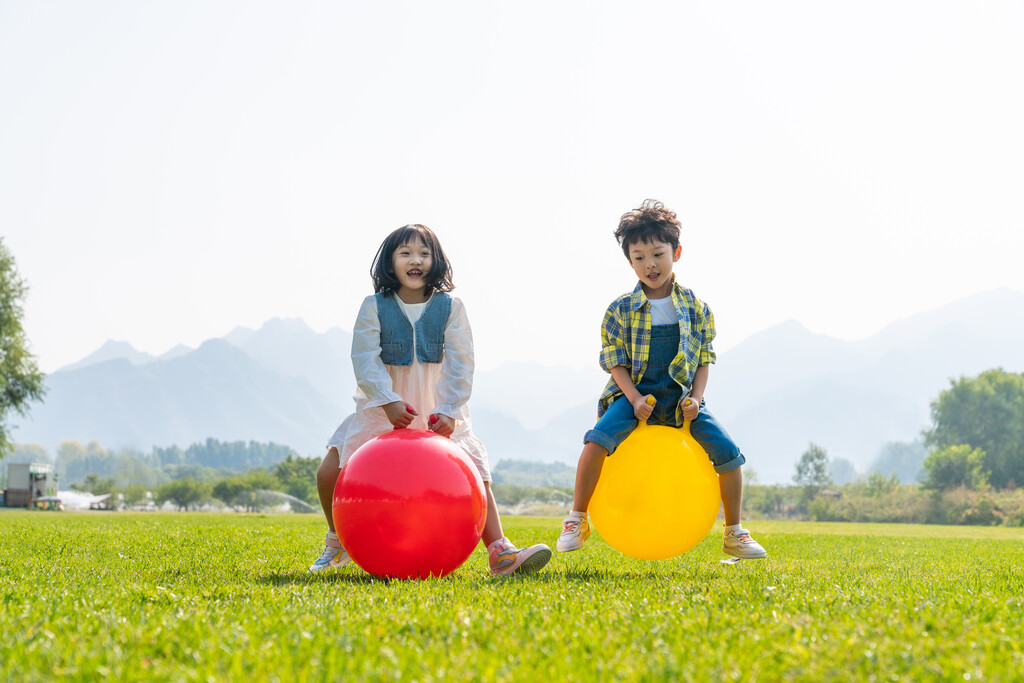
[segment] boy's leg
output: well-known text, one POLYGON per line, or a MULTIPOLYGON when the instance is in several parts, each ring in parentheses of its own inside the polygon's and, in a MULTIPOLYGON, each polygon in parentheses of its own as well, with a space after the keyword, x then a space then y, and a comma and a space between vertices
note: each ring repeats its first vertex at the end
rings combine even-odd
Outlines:
POLYGON ((705 449, 719 476, 719 484, 725 521, 723 552, 745 559, 764 558, 767 554, 763 547, 751 538, 749 532, 741 527, 742 494, 743 482, 741 467, 746 461, 739 448, 721 425, 702 403, 699 414, 690 424, 691 436, 705 449))
POLYGON ((604 462, 608 455, 608 450, 596 442, 586 442, 578 462, 575 480, 574 492, 573 511, 581 513, 585 516, 599 480, 604 462))
POLYGON ((601 475, 605 458, 610 456, 629 434, 636 429, 638 423, 631 404, 624 397, 620 397, 607 410, 592 430, 588 431, 584 437, 584 446, 577 465, 572 512, 563 521, 562 531, 555 546, 560 553, 581 549, 590 533, 587 512, 601 475))
POLYGON ((488 551, 491 574, 495 576, 503 576, 515 573, 523 574, 536 572, 545 566, 551 557, 551 550, 544 544, 536 544, 524 549, 518 549, 505 537, 494 497, 489 482, 484 482, 487 502, 487 515, 482 539, 488 551))
POLYGON ((739 525, 741 514, 743 482, 741 466, 719 475, 719 484, 726 526, 739 525))
POLYGON ((597 442, 586 442, 577 465, 573 507, 571 512, 563 521, 563 527, 556 543, 556 549, 560 552, 567 552, 581 549, 590 534, 587 512, 589 504, 598 483, 605 459, 609 452, 597 442))

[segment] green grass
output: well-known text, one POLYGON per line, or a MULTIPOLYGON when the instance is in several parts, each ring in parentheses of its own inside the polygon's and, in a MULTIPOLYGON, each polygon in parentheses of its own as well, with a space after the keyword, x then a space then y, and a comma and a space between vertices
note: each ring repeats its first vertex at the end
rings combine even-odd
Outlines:
MULTIPOLYGON (((378 581, 353 567, 313 576, 304 573, 322 538, 322 521, 312 515, 95 514, 0 513, 0 680, 97 679, 224 680, 698 680, 1019 680, 1024 674, 1024 532, 1018 529, 760 522, 749 525, 772 557, 724 567, 716 530, 695 550, 670 561, 648 562, 621 556, 594 536, 583 551, 555 557, 544 572, 532 577, 491 580, 482 548, 450 578, 424 581, 378 581)), ((559 525, 555 518, 505 518, 506 533, 519 544, 554 541, 559 525)))

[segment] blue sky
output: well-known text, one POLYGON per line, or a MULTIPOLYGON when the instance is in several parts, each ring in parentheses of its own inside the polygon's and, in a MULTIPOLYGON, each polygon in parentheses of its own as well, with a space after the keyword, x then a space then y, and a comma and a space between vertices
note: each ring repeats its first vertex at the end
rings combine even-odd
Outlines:
POLYGON ((596 361, 598 324, 606 304, 635 283, 611 235, 620 215, 651 196, 677 210, 685 228, 678 277, 713 307, 721 351, 775 323, 795 318, 813 331, 849 339, 866 337, 898 318, 998 286, 1024 291, 1024 202, 1023 6, 1018 2, 448 3, 4 2, 0 11, 0 231, 30 286, 25 325, 44 371, 75 361, 112 337, 155 354, 277 317, 303 317, 315 330, 350 326, 369 285, 369 261, 389 230, 416 221, 435 228, 455 266, 457 294, 467 302, 482 367, 523 359, 579 367, 596 361))

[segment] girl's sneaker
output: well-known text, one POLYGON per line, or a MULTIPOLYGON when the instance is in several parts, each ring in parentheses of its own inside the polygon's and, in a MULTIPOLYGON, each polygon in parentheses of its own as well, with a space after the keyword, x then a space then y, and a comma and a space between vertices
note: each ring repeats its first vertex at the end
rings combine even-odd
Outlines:
POLYGON ((767 556, 766 550, 758 543, 752 539, 748 530, 740 528, 726 533, 724 537, 723 548, 723 552, 734 556, 741 559, 752 559, 763 558, 767 556))
POLYGON ((514 573, 525 574, 537 572, 547 564, 552 554, 550 548, 544 544, 537 544, 524 549, 517 549, 506 537, 493 543, 488 547, 490 568, 492 576, 506 576, 514 573))
POLYGON ((335 546, 330 544, 326 544, 320 556, 309 568, 309 573, 314 573, 323 569, 330 568, 338 568, 349 562, 350 558, 347 552, 339 545, 335 546))
POLYGON ((570 516, 563 520, 563 529, 557 540, 556 547, 559 552, 565 552, 574 551, 582 548, 586 540, 590 534, 590 529, 585 512, 580 517, 574 512, 570 516))

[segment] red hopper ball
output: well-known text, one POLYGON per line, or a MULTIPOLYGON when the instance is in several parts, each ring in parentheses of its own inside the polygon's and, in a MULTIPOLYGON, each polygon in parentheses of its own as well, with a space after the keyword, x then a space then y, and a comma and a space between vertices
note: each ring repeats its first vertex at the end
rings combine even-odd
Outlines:
POLYGON ((486 518, 486 501, 483 482, 468 455, 448 438, 422 430, 400 429, 379 436, 356 450, 340 472, 333 499, 333 517, 340 540, 354 562, 374 576, 403 579, 444 576, 459 567, 470 555, 480 540, 486 518))

